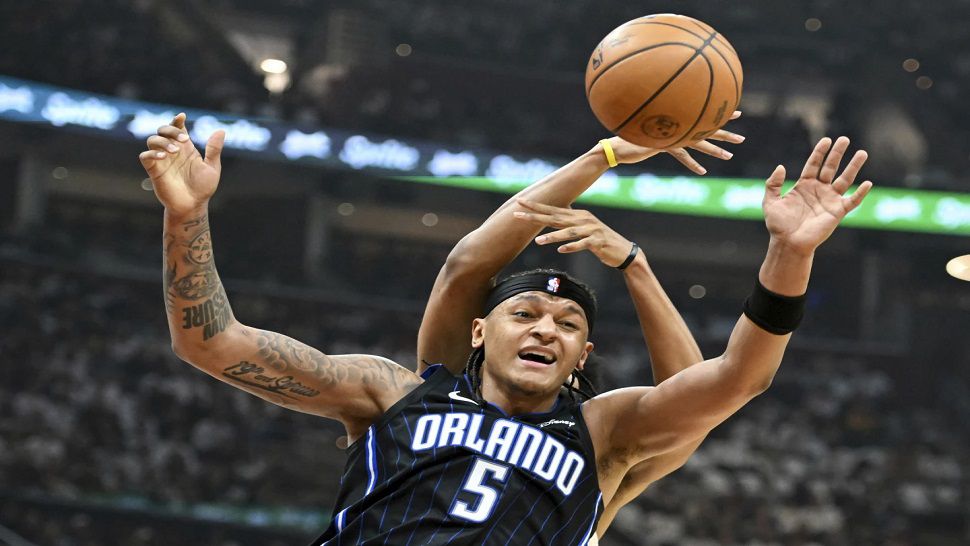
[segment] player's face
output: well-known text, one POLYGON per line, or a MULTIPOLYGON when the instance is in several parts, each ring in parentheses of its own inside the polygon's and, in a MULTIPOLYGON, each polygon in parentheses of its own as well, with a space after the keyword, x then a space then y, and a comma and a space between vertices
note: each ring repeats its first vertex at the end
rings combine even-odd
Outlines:
POLYGON ((546 395, 557 392, 564 381, 574 369, 582 369, 593 345, 587 341, 588 325, 584 311, 572 300, 555 296, 539 291, 532 291, 516 295, 500 304, 484 319, 476 319, 473 329, 473 346, 486 345, 486 363, 483 372, 485 380, 519 395, 546 395))

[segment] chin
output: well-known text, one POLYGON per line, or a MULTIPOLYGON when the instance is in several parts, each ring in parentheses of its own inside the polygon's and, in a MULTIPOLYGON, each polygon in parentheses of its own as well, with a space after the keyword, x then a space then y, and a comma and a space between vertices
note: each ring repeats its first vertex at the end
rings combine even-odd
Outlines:
POLYGON ((507 384, 511 390, 517 394, 527 396, 542 396, 550 394, 552 392, 559 392, 560 384, 551 385, 547 382, 543 382, 520 378, 513 378, 507 384))

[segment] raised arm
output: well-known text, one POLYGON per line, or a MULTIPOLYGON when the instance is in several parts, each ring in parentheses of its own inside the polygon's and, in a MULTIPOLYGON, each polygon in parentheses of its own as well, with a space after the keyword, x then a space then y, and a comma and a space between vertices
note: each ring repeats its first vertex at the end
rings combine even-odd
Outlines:
MULTIPOLYGON (((583 155, 546 177, 524 189, 500 206, 481 226, 464 237, 450 253, 434 284, 419 331, 417 354, 419 373, 429 364, 442 363, 456 374, 462 370, 469 353, 469 336, 471 321, 479 315, 486 295, 498 273, 520 253, 539 232, 540 227, 515 220, 513 214, 517 198, 560 207, 568 206, 597 180, 609 167, 601 143, 597 145, 583 155)), ((616 137, 609 140, 618 163, 635 163, 656 155, 659 151, 637 146, 616 137)), ((691 148, 722 159, 729 159, 732 154, 707 141, 695 143, 691 148)), ((695 172, 701 174, 707 172, 683 148, 668 152, 695 172)), ((711 139, 739 143, 744 138, 721 129, 711 139)), ((731 118, 735 119, 741 114, 737 111, 731 118)))
POLYGON ((338 419, 345 423, 352 438, 358 435, 402 395, 421 381, 414 373, 386 359, 365 355, 328 356, 313 348, 283 335, 246 326, 236 320, 215 266, 207 203, 218 186, 221 169, 220 158, 225 133, 217 132, 208 141, 204 159, 195 148, 184 129, 185 116, 181 114, 147 140, 149 149, 141 153, 139 158, 152 180, 156 195, 165 207, 164 220, 163 279, 165 303, 173 350, 179 357, 213 377, 276 404, 299 411, 338 419))
MULTIPOLYGON (((650 357, 655 383, 659 383, 703 359, 702 354, 689 329, 653 273, 642 250, 638 250, 633 260, 623 271, 623 276, 637 313, 638 319, 650 357)), ((536 237, 539 245, 556 244, 561 254, 589 250, 606 266, 614 268, 624 263, 631 251, 632 243, 587 211, 549 206, 519 199, 519 205, 526 210, 514 212, 515 217, 556 230, 536 237)), ((620 508, 642 493, 651 483, 681 467, 704 439, 700 438, 675 450, 652 457, 636 464, 627 471, 615 493, 606 505, 597 527, 597 534, 602 537, 620 508)))
MULTIPOLYGON (((771 306, 750 304, 737 324, 722 355, 690 367, 653 388, 633 388, 614 391, 590 401, 586 410, 590 420, 599 424, 592 431, 600 462, 635 464, 641 460, 677 449, 703 436, 770 385, 791 336, 773 321, 792 318, 783 309, 785 297, 802 296, 806 291, 815 249, 829 237, 844 216, 859 205, 872 186, 867 180, 850 196, 844 196, 866 159, 866 152, 857 152, 840 177, 834 178, 849 140, 841 137, 834 145, 827 138, 820 141, 807 162, 796 186, 782 198, 780 191, 784 178, 784 169, 779 166, 768 180, 763 207, 771 240, 766 258, 759 272, 759 280, 764 289, 773 294, 771 306)), ((611 474, 606 480, 618 485, 620 477, 611 474)))

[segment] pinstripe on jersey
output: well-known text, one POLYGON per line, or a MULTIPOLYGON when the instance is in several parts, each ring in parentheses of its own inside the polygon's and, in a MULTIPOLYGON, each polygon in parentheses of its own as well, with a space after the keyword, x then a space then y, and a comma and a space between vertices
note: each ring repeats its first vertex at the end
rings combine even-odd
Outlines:
POLYGON ((443 366, 434 366, 425 373, 426 381, 392 407, 351 446, 336 502, 334 521, 313 546, 389 545, 402 546, 461 544, 504 545, 585 545, 593 535, 602 507, 592 447, 579 405, 562 396, 550 412, 509 417, 496 406, 476 404, 466 377, 451 375, 443 366))

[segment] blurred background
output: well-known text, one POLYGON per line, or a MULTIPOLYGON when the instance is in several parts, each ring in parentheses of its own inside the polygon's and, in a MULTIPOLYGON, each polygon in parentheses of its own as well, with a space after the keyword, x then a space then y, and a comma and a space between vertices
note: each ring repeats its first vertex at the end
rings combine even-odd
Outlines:
MULTIPOLYGON (((427 293, 452 244, 477 225, 514 190, 585 151, 605 134, 586 105, 582 80, 589 53, 602 36, 625 20, 651 13, 677 12, 707 21, 731 40, 745 68, 744 117, 730 126, 748 138, 729 163, 698 155, 711 174, 697 179, 667 156, 606 176, 593 188, 614 206, 588 205, 598 216, 641 246, 708 357, 721 353, 766 248, 767 234, 758 216, 761 180, 780 162, 796 173, 816 137, 844 134, 871 153, 864 175, 878 184, 857 227, 844 227, 818 252, 808 310, 772 388, 715 431, 683 469, 657 483, 618 516, 603 545, 970 545, 970 285, 945 275, 947 259, 970 252, 970 107, 970 1, 772 1, 454 0, 194 0, 0 0, 0 461, 0 542, 18 546, 285 545, 306 543, 326 527, 344 459, 336 423, 283 410, 217 382, 179 361, 170 350, 161 289, 161 209, 136 158, 146 137, 178 111, 187 111, 196 143, 221 126, 229 131, 221 188, 210 206, 217 261, 239 321, 288 334, 330 353, 372 352, 414 367, 416 334, 427 293)), ((530 249, 516 266, 559 265, 588 279, 598 291, 603 311, 598 336, 600 389, 651 383, 649 362, 620 276, 588 258, 530 249)))

